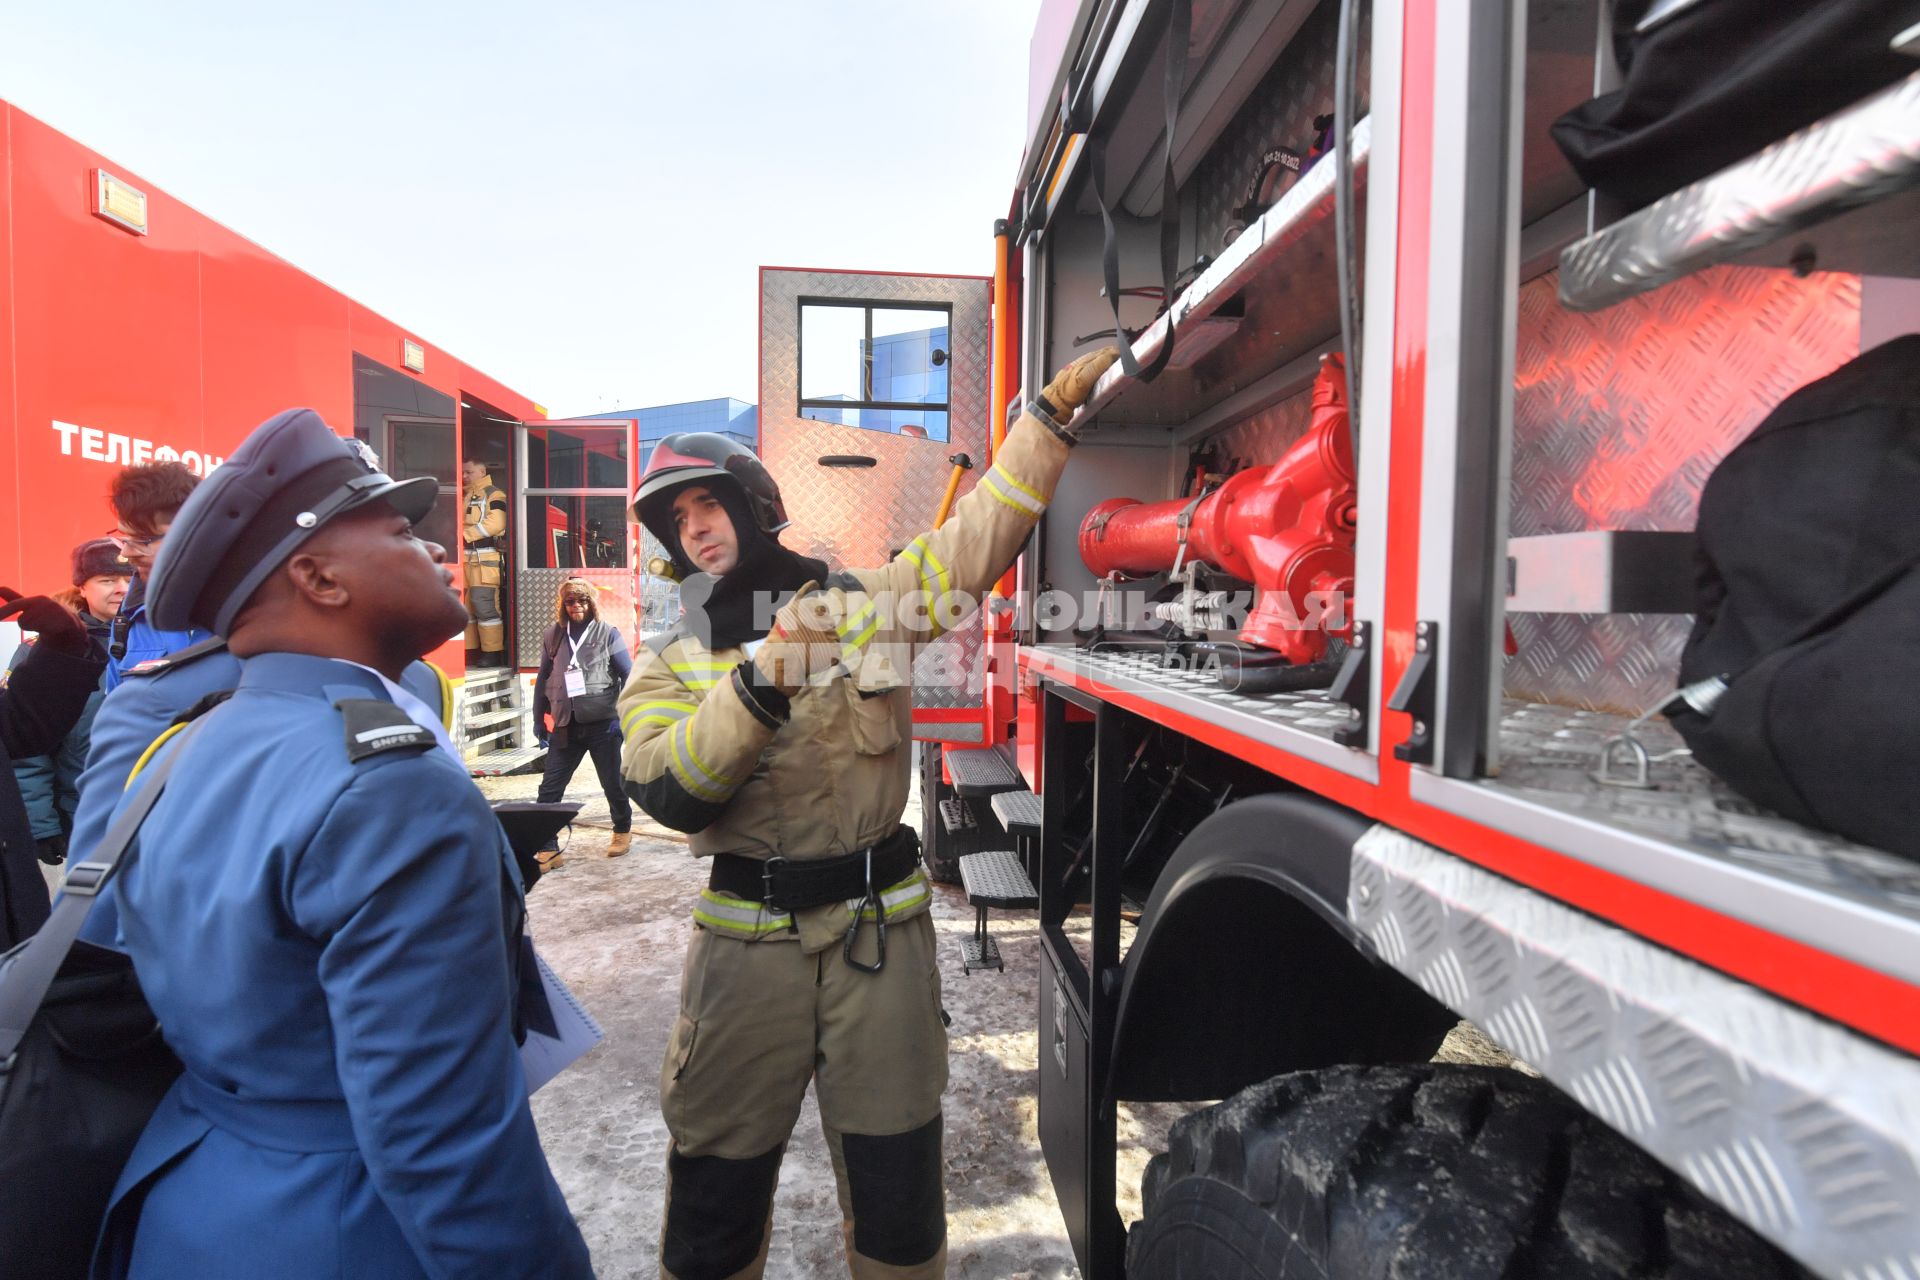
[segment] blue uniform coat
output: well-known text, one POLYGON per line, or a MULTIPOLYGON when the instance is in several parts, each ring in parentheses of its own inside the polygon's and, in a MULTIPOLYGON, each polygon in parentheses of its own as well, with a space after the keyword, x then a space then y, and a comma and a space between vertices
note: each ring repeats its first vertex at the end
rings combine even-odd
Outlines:
POLYGON ((186 1071, 149 1123, 120 1180, 94 1262, 95 1277, 240 1277, 591 1276, 587 1252, 541 1152, 511 1031, 513 953, 524 907, 502 829, 460 765, 432 744, 383 749, 352 762, 340 699, 388 699, 378 678, 350 663, 273 653, 246 661, 237 691, 190 743, 118 883, 121 936, 149 1000, 186 1071))
MULTIPOLYGON (((237 688, 242 663, 221 644, 184 657, 180 650, 168 655, 170 662, 134 672, 101 705, 92 724, 87 763, 78 783, 78 798, 69 844, 68 866, 83 862, 105 833, 137 762, 176 720, 209 696, 237 688)), ((118 911, 112 882, 98 896, 79 937, 96 945, 117 949, 118 911)), ((440 672, 427 662, 415 662, 403 673, 401 684, 449 721, 451 717, 440 672)))
POLYGON ((146 586, 144 579, 135 577, 123 601, 114 625, 125 633, 125 652, 118 658, 110 656, 103 686, 110 692, 119 687, 131 670, 143 663, 176 652, 210 637, 212 633, 197 627, 179 631, 166 631, 155 628, 149 619, 144 598, 146 586))

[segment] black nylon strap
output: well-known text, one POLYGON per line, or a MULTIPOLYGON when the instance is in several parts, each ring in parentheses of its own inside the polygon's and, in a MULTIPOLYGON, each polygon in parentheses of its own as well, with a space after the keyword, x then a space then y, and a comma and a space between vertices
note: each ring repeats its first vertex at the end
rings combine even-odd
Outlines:
POLYGON ((204 719, 185 731, 180 741, 146 772, 146 779, 132 801, 117 815, 104 838, 87 859, 69 870, 66 887, 46 923, 27 941, 13 950, 0 973, 0 1065, 4 1065, 17 1049, 67 955, 99 891, 113 878, 149 812, 163 791, 188 742, 205 725, 204 719))
MULTIPOLYGON (((708 888, 738 899, 762 904, 783 912, 864 897, 869 887, 866 851, 837 857, 799 861, 781 858, 763 860, 742 855, 720 854, 713 856, 708 888)), ((872 848, 872 886, 877 891, 896 884, 911 874, 918 860, 917 843, 907 836, 911 829, 904 827, 872 848)))
MULTIPOLYGON (((1177 276, 1181 223, 1173 158, 1180 104, 1186 81, 1191 24, 1191 0, 1170 0, 1164 80, 1165 104, 1165 133, 1163 159, 1163 191, 1159 217, 1162 311, 1169 311, 1175 298, 1174 283, 1177 276)), ((1142 382, 1151 382, 1167 367, 1175 344, 1174 324, 1169 314, 1166 336, 1153 362, 1144 368, 1137 362, 1119 315, 1120 292, 1117 235, 1111 209, 1105 195, 1106 138, 1091 138, 1088 157, 1091 185, 1103 222, 1102 270, 1104 287, 1114 319, 1113 335, 1120 350, 1122 371, 1142 382)))

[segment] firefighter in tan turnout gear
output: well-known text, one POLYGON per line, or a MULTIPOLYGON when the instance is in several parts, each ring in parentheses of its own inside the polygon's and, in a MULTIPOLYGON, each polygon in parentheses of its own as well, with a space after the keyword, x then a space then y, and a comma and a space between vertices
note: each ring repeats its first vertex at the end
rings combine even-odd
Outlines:
POLYGON ((468 668, 506 666, 504 627, 500 605, 504 568, 504 536, 506 531, 508 505, 505 493, 494 485, 485 462, 471 458, 463 464, 464 499, 461 526, 466 604, 469 618, 465 633, 468 668))
POLYGON ((946 1260, 941 1101, 947 1078, 947 1045, 929 904, 914 831, 901 825, 911 767, 909 675, 914 652, 976 602, 1012 561, 1053 493, 1073 439, 1065 424, 1118 353, 1108 349, 1076 360, 1027 406, 977 487, 957 504, 950 519, 878 569, 836 573, 779 545, 787 521, 777 487, 754 454, 716 434, 671 435, 655 447, 632 512, 668 548, 683 576, 684 620, 648 642, 619 701, 629 793, 655 819, 689 834, 693 854, 712 859, 709 886, 697 899, 679 1009, 662 1069, 661 1100, 671 1137, 661 1273, 676 1280, 758 1278, 765 1264, 778 1165, 812 1079, 839 1189, 849 1267, 854 1278, 943 1276, 946 1260))

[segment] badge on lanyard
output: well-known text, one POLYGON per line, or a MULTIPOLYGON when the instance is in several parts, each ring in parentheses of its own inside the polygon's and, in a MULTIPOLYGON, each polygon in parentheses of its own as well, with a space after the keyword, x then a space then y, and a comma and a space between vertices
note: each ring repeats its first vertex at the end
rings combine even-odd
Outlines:
MULTIPOLYGON (((572 643, 569 663, 564 673, 565 689, 569 697, 585 696, 587 690, 584 670, 580 666, 579 643, 572 643)), ((584 641, 593 634, 590 626, 579 638, 584 641)))

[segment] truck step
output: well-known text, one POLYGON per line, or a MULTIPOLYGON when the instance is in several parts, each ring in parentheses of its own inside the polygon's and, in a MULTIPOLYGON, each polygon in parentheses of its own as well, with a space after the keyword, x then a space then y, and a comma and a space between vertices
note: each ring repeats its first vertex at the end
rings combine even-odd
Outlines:
POLYGON ((992 969, 1004 972, 1004 964, 996 943, 990 936, 981 935, 965 939, 963 943, 963 973, 969 975, 977 969, 992 969))
POLYGON ((471 777, 490 777, 533 772, 542 766, 547 752, 545 748, 535 746, 488 752, 468 759, 466 763, 471 777))
POLYGON ((1005 791, 992 796, 989 802, 992 810, 1009 836, 1038 835, 1041 829, 1042 815, 1042 804, 1040 796, 1023 789, 1015 791, 1005 791))
POLYGON ((1038 894, 1017 853, 1007 850, 988 850, 966 855, 959 859, 962 881, 970 904, 978 908, 1029 909, 1038 907, 1038 894))
POLYGON ((947 751, 945 759, 956 793, 966 797, 985 797, 1007 791, 1026 790, 1026 785, 1018 771, 1004 753, 996 748, 967 748, 947 751))
POLYGON ((952 797, 937 803, 943 827, 950 834, 960 834, 974 830, 976 825, 964 800, 958 797, 952 797))

